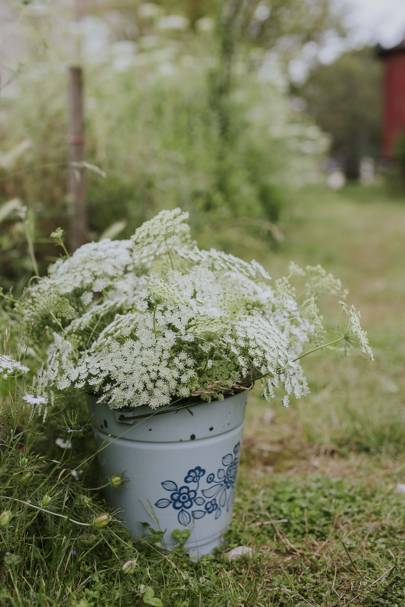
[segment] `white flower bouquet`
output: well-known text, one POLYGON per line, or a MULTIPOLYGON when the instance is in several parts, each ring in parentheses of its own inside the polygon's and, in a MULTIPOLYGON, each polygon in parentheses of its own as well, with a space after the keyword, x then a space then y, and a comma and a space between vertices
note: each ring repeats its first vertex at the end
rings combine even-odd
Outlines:
MULTIPOLYGON (((20 303, 26 330, 34 336, 33 343, 46 340, 47 359, 36 378, 35 393, 43 395, 50 391, 65 391, 73 388, 90 392, 113 409, 146 405, 153 409, 193 399, 214 400, 248 389, 257 382, 261 382, 266 400, 280 395, 286 404, 291 396, 299 398, 309 391, 300 360, 309 353, 327 346, 358 344, 366 356, 372 354, 356 310, 344 303, 346 296, 339 281, 319 267, 300 268, 291 263, 288 276, 275 280, 256 261, 248 262, 216 250, 200 250, 192 240, 186 214, 179 209, 162 212, 141 226, 129 240, 113 241, 108 240, 84 245, 71 256, 50 266, 49 273, 27 289, 20 303), (340 334, 327 340, 318 299, 326 291, 341 300, 347 325, 340 334), (296 279, 302 283, 302 297, 298 296, 292 282, 296 279)), ((8 363, 2 366, 8 372, 8 363)))

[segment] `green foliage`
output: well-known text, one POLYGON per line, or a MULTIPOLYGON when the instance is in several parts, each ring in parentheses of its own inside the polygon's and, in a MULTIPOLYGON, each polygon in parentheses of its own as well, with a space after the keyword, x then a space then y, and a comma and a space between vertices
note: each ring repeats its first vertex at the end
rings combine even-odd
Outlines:
POLYGON ((91 179, 88 185, 88 203, 89 225, 90 231, 96 235, 103 233, 110 226, 124 218, 126 222, 124 233, 130 236, 131 230, 126 226, 136 226, 141 224, 146 219, 147 211, 151 202, 151 194, 152 184, 148 184, 147 180, 143 183, 127 181, 123 178, 108 175, 103 180, 91 179))
POLYGON ((348 52, 329 65, 319 65, 312 70, 306 82, 298 91, 307 103, 307 109, 321 128, 331 136, 331 153, 341 161, 348 179, 359 179, 359 160, 364 156, 378 157, 381 139, 381 75, 380 66, 371 47, 348 52))
POLYGON ((153 588, 149 586, 145 587, 142 587, 141 591, 142 593, 142 599, 144 604, 153 607, 163 607, 163 604, 161 600, 157 597, 155 595, 153 588))
MULTIPOLYGON (((0 512, 11 512, 6 525, 0 528, 0 605, 16 607, 43 605, 106 607, 114 603, 127 607, 144 605, 186 607, 229 605, 251 605, 266 607, 270 604, 292 607, 310 602, 323 607, 354 604, 369 606, 377 604, 386 607, 400 606, 403 599, 399 534, 403 525, 401 499, 376 488, 348 479, 333 480, 319 473, 312 476, 252 475, 251 463, 244 457, 236 505, 235 521, 227 540, 227 546, 249 545, 255 547, 252 559, 228 563, 219 553, 193 564, 180 549, 167 555, 153 540, 134 543, 114 516, 110 524, 96 529, 90 525, 95 515, 102 515, 106 508, 102 495, 91 489, 98 485, 93 463, 94 448, 89 429, 80 438, 73 437, 74 449, 55 453, 41 438, 41 430, 34 420, 19 419, 25 429, 18 432, 3 431, 0 455, 0 512), (75 480, 70 471, 82 470, 80 480, 75 480)), ((59 414, 54 420, 53 438, 65 430, 63 417, 59 414)))
MULTIPOLYGON (((331 0, 264 0, 260 2, 241 2, 233 0, 160 0, 156 4, 175 13, 184 14, 189 20, 191 30, 198 28, 198 20, 204 18, 210 18, 217 23, 218 28, 233 30, 230 33, 236 44, 247 44, 262 48, 274 48, 282 40, 285 54, 298 53, 302 45, 309 40, 318 42, 323 39, 326 34, 332 32, 339 34, 343 33, 342 13, 331 0)), ((115 6, 120 5, 120 0, 115 0, 115 6)))
MULTIPOLYGON (((363 321, 369 332, 369 337, 375 353, 375 361, 371 366, 363 359, 342 361, 338 374, 335 355, 323 360, 316 356, 307 358, 307 368, 312 396, 287 410, 280 411, 280 423, 292 428, 299 426, 307 441, 318 446, 319 450, 371 454, 386 453, 393 457, 402 451, 405 440, 404 410, 402 401, 405 385, 402 375, 403 359, 402 345, 405 322, 404 311, 399 304, 405 293, 403 235, 405 231, 405 219, 402 208, 389 198, 383 186, 369 189, 354 185, 339 193, 309 190, 295 204, 287 228, 290 234, 289 251, 282 254, 297 259, 302 263, 319 255, 321 262, 340 274, 363 311, 363 321)), ((273 259, 273 267, 278 265, 277 255, 273 259)))
POLYGON ((1 270, 0 275, 0 288, 10 288, 23 276, 32 273, 32 267, 28 255, 23 220, 23 215, 25 211, 24 206, 19 198, 13 198, 4 203, 0 207, 0 266, 1 270))
MULTIPOLYGON (((120 44, 114 44, 96 61, 84 62, 86 123, 86 178, 90 238, 96 238, 113 224, 125 222, 124 234, 131 234, 139 224, 160 209, 179 206, 191 212, 193 224, 246 221, 246 230, 257 237, 260 224, 277 222, 289 187, 319 178, 319 159, 325 148, 325 138, 302 113, 293 109, 289 103, 285 74, 278 59, 267 65, 263 42, 250 40, 247 32, 235 34, 238 40, 229 69, 233 74, 224 89, 223 60, 218 50, 220 43, 217 29, 207 31, 198 27, 191 31, 173 32, 160 29, 159 19, 141 19, 138 7, 121 6, 123 24, 126 13, 143 26, 135 35, 125 22, 125 43, 134 46, 132 54, 121 57, 120 44)), ((36 253, 41 274, 55 251, 47 239, 55 227, 67 228, 70 210, 66 195, 68 159, 66 88, 66 73, 46 24, 53 14, 50 5, 45 16, 37 19, 35 32, 31 27, 32 41, 27 35, 27 46, 32 51, 33 63, 26 56, 12 88, 6 90, 0 115, 0 205, 16 197, 36 213, 36 253)), ((30 262, 22 255, 24 243, 20 236, 20 227, 7 224, 8 232, 1 273, 7 273, 7 286, 20 276, 27 281, 30 262)), ((273 32, 274 39, 284 39, 290 31, 287 18, 273 32)), ((313 26, 320 33, 326 22, 312 15, 305 22, 305 31, 313 26)), ((208 4, 197 13, 204 15, 217 15, 216 8, 208 4)), ((58 15, 54 36, 68 19, 68 15, 58 15)), ((108 34, 121 41, 123 33, 112 25, 108 34)), ((295 0, 287 5, 290 14, 297 8, 295 0)), ((275 2, 274 13, 281 17, 281 8, 275 2)), ((275 230, 267 229, 267 238, 273 239, 275 230)), ((100 15, 112 8, 107 4, 100 9, 100 15)), ((178 9, 189 12, 186 5, 178 9)))

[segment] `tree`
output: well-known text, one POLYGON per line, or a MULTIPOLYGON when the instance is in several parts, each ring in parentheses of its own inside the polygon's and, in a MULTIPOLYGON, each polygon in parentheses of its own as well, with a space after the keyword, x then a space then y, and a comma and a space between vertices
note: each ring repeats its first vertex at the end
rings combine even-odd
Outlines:
POLYGON ((380 144, 381 104, 381 69, 372 48, 367 48, 346 52, 330 65, 317 65, 311 72, 306 82, 297 91, 306 101, 307 109, 317 123, 331 138, 331 154, 342 164, 346 177, 350 180, 359 179, 360 159, 365 156, 378 157, 380 144))
POLYGON ((242 72, 246 74, 259 70, 269 56, 269 50, 288 74, 288 63, 297 56, 308 43, 321 46, 330 34, 339 35, 344 33, 342 13, 336 8, 335 0, 157 0, 145 12, 143 3, 126 0, 93 0, 92 10, 109 12, 112 8, 124 19, 126 35, 138 42, 146 35, 158 32, 175 40, 184 42, 186 49, 203 18, 210 20, 210 34, 205 34, 205 45, 213 60, 207 83, 210 97, 210 108, 216 117, 217 141, 216 149, 217 187, 224 199, 231 199, 230 168, 240 133, 240 121, 235 106, 234 91, 242 72), (163 34, 159 27, 160 18, 168 15, 186 17, 183 27, 165 28, 163 34))
MULTIPOLYGON (((343 34, 343 28, 341 15, 331 0, 225 0, 206 0, 198 6, 205 6, 207 13, 215 17, 218 46, 218 62, 211 81, 213 106, 217 113, 220 138, 222 142, 218 158, 218 177, 219 185, 227 195, 227 164, 226 157, 233 147, 232 134, 232 113, 230 99, 235 61, 245 57, 250 58, 249 50, 254 48, 263 50, 259 55, 263 61, 266 57, 266 51, 271 50, 277 54, 281 63, 287 67, 288 62, 301 51, 302 47, 309 42, 322 44, 326 36, 332 32, 343 34)), ((180 0, 179 4, 188 9, 187 14, 195 5, 194 0, 180 0)))

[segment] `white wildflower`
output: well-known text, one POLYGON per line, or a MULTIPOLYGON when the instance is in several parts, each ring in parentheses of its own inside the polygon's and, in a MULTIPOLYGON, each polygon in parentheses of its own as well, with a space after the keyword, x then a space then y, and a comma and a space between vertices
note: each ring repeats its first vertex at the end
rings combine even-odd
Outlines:
POLYGON ((289 264, 288 268, 290 275, 294 276, 305 276, 305 270, 295 262, 291 261, 289 264))
POLYGON ((98 278, 100 279, 95 280, 92 286, 92 290, 96 293, 102 291, 108 287, 110 281, 105 278, 98 278))
POLYGON ((93 293, 86 291, 80 296, 80 298, 81 302, 86 306, 87 306, 92 302, 93 298, 93 293))
POLYGON ((11 376, 18 374, 23 374, 29 372, 29 368, 10 357, 5 355, 0 354, 0 378, 6 379, 11 376))
POLYGON ((157 258, 165 254, 174 253, 178 247, 188 247, 192 244, 190 228, 187 223, 188 213, 182 212, 179 208, 169 211, 166 210, 159 213, 152 219, 141 225, 136 231, 132 238, 133 251, 133 257, 136 264, 142 264, 149 265, 157 258))
POLYGON ((374 360, 374 355, 372 350, 370 346, 367 334, 364 330, 361 325, 361 320, 360 313, 353 305, 349 306, 344 302, 341 302, 342 307, 348 317, 349 327, 350 336, 358 343, 361 351, 368 357, 372 360, 374 360))
POLYGON ((131 241, 113 241, 106 239, 96 243, 88 243, 77 249, 70 258, 58 261, 50 267, 49 273, 52 284, 56 286, 59 293, 66 294, 79 289, 94 290, 102 290, 114 281, 115 277, 131 266, 132 262, 130 253, 131 241))
POLYGON ((305 268, 306 286, 306 291, 309 296, 315 293, 329 293, 335 295, 346 295, 343 290, 341 281, 328 272, 321 266, 317 265, 318 266, 308 266, 305 268))
POLYGON ((62 449, 66 450, 72 448, 72 442, 69 440, 65 440, 62 438, 58 437, 55 441, 55 444, 62 449))
MULTIPOLYGON (((256 261, 246 261, 222 252, 200 250, 192 240, 186 212, 175 209, 162 212, 138 228, 131 240, 91 242, 77 250, 72 257, 52 265, 49 274, 27 290, 24 320, 47 336, 47 358, 37 378, 34 391, 79 389, 94 394, 100 403, 106 403, 112 408, 147 406, 157 408, 185 398, 196 397, 212 400, 251 386, 256 381, 261 381, 265 398, 281 397, 285 406, 291 398, 300 398, 308 392, 308 384, 299 359, 314 343, 318 345, 325 329, 319 301, 321 293, 345 296, 340 282, 320 267, 300 268, 294 264, 289 265, 289 276, 273 281, 267 271, 256 261), (292 282, 293 278, 304 284, 302 302, 292 282)), ((371 353, 365 333, 361 328, 358 313, 347 306, 351 334, 365 353, 371 353)), ((58 438, 56 444, 62 448, 71 448, 71 442, 58 438)), ((0 368, 11 369, 9 359, 2 366, 0 361, 0 368)), ((31 400, 44 397, 28 395, 31 400)))
POLYGON ((26 394, 21 398, 28 404, 32 406, 36 406, 47 405, 49 400, 45 397, 41 396, 37 396, 30 394, 26 394))

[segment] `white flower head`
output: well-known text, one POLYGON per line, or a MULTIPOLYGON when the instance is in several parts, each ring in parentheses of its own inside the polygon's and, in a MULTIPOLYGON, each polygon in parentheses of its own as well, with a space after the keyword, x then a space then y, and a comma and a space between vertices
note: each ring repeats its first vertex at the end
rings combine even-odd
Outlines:
POLYGON ((83 304, 83 305, 87 306, 92 302, 93 298, 93 293, 86 291, 80 296, 80 299, 83 304))
POLYGON ((55 444, 62 449, 66 450, 68 449, 72 449, 72 442, 69 440, 65 440, 62 438, 58 437, 55 441, 55 444))
POLYGON ((372 360, 374 360, 374 354, 372 349, 370 346, 368 338, 366 331, 362 328, 361 323, 361 318, 360 311, 356 309, 353 305, 349 306, 345 302, 341 302, 342 307, 348 317, 349 329, 349 337, 352 337, 354 341, 358 343, 361 351, 365 355, 372 360))
POLYGON ((28 404, 32 406, 40 406, 47 405, 49 400, 45 397, 41 396, 37 396, 30 394, 26 394, 21 398, 28 404))
POLYGON ((163 210, 150 220, 140 226, 132 237, 133 255, 135 263, 150 265, 155 259, 161 256, 172 252, 174 254, 177 248, 182 247, 188 247, 192 245, 191 233, 187 221, 189 215, 178 208, 173 210, 163 210))
MULTIPOLYGON (((313 345, 318 345, 325 329, 319 299, 325 293, 342 299, 345 295, 341 283, 319 266, 302 268, 290 263, 288 276, 274 280, 257 261, 246 261, 220 251, 199 249, 192 239, 187 214, 180 209, 164 210, 139 227, 130 240, 89 243, 78 249, 71 258, 58 262, 51 267, 49 276, 39 280, 29 292, 28 317, 48 322, 51 329, 46 361, 38 376, 35 389, 46 391, 51 387, 61 391, 73 388, 93 393, 99 403, 106 403, 112 408, 148 406, 153 409, 192 397, 210 400, 223 397, 262 381, 265 399, 280 397, 285 404, 308 393, 308 384, 299 358, 313 345), (302 297, 292 283, 294 277, 302 285, 302 297)), ((351 334, 365 354, 372 355, 356 309, 346 307, 351 334)), ((30 394, 24 399, 30 404, 45 404, 42 397, 30 394)), ((73 448, 70 441, 58 438, 55 443, 62 449, 73 448)), ((3 367, 8 369, 11 363, 7 360, 3 367)))
POLYGON ((0 354, 0 378, 6 379, 9 377, 19 374, 24 374, 29 371, 28 367, 22 364, 10 357, 5 355, 0 354))

